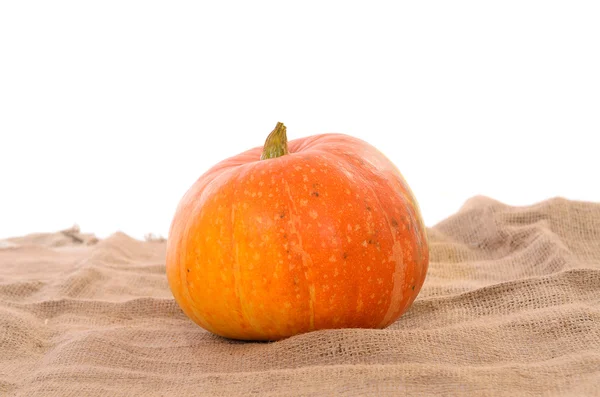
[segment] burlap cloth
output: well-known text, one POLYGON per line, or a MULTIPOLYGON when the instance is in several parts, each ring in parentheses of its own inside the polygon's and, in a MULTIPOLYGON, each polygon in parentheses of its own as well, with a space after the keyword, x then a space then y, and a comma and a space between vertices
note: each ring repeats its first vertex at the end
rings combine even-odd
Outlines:
POLYGON ((387 330, 336 330, 310 333, 274 343, 247 343, 230 341, 209 334, 188 320, 174 303, 166 282, 164 263, 165 241, 138 241, 120 233, 99 241, 76 230, 4 240, 0 248, 0 396, 226 396, 417 395, 522 396, 535 395, 600 396, 600 204, 553 199, 527 207, 510 207, 485 197, 474 197, 458 213, 428 230, 431 244, 431 265, 423 290, 409 312, 387 330))

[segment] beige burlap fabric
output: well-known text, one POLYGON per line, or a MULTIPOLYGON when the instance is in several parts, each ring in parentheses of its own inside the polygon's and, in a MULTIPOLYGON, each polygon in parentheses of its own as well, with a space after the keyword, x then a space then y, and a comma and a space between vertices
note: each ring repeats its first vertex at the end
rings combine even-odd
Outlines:
POLYGON ((0 241, 0 396, 296 396, 429 395, 508 396, 600 396, 600 204, 553 199, 527 207, 510 207, 487 198, 475 197, 456 214, 428 230, 431 243, 431 265, 424 288, 409 312, 386 330, 334 330, 305 334, 274 343, 245 343, 226 340, 207 333, 187 319, 173 301, 164 275, 164 241, 141 242, 119 233, 100 241, 74 230, 48 235, 37 235, 0 241))

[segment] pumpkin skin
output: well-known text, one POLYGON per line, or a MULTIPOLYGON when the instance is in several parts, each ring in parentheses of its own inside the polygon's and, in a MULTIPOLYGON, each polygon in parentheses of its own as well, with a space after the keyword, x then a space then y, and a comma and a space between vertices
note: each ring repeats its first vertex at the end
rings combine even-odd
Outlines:
POLYGON ((263 147, 257 147, 218 163, 199 178, 185 194, 178 206, 171 226, 167 245, 166 272, 169 286, 178 305, 191 320, 212 333, 231 339, 272 341, 315 330, 342 328, 385 328, 397 320, 413 303, 425 280, 429 262, 429 251, 426 231, 416 199, 398 169, 380 151, 362 140, 344 134, 326 133, 289 141, 287 154, 262 160, 263 147))

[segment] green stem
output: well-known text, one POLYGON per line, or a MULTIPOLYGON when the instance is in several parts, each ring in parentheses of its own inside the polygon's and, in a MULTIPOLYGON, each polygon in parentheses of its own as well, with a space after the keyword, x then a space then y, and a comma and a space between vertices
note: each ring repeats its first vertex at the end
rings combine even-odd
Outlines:
POLYGON ((260 160, 276 158, 288 154, 288 149, 286 132, 286 128, 282 122, 278 122, 274 130, 270 133, 265 142, 263 150, 260 160))

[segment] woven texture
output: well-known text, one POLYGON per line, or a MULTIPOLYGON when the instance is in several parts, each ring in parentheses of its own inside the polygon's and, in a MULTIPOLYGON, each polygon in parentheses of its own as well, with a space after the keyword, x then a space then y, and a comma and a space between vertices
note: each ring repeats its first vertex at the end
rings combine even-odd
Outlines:
POLYGON ((251 343, 231 341, 211 335, 186 318, 174 302, 167 285, 164 265, 165 241, 139 241, 118 233, 102 241, 73 229, 52 234, 39 234, 0 241, 0 396, 270 396, 455 395, 482 396, 497 395, 600 396, 600 204, 553 199, 526 207, 511 207, 485 197, 473 197, 458 213, 429 229, 431 262, 425 285, 409 312, 386 330, 333 330, 309 333, 273 343, 251 343))

